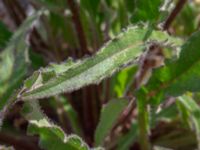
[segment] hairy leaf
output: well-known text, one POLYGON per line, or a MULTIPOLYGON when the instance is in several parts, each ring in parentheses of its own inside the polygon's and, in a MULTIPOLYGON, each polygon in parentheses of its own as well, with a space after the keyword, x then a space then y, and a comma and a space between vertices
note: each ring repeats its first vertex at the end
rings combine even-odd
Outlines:
MULTIPOLYGON (((64 92, 70 92, 78 89, 84 86, 91 84, 97 84, 103 79, 110 76, 115 72, 127 65, 134 62, 138 56, 140 56, 145 46, 145 42, 143 40, 147 33, 149 29, 142 27, 130 27, 127 31, 123 32, 118 36, 103 46, 97 54, 91 57, 81 60, 82 61, 73 62, 70 67, 65 72, 59 73, 48 72, 46 75, 50 77, 46 81, 32 89, 27 89, 27 92, 23 93, 21 98, 25 100, 30 99, 37 99, 52 96, 64 92)), ((178 39, 171 37, 165 33, 158 31, 153 31, 151 35, 149 36, 149 40, 157 41, 162 42, 168 40, 168 42, 173 43, 176 45, 178 45, 182 42, 178 39)), ((43 73, 42 69, 40 72, 43 73)))
POLYGON ((81 138, 75 135, 71 135, 67 136, 62 129, 53 123, 41 112, 39 104, 38 105, 37 101, 29 101, 25 103, 23 112, 25 117, 29 120, 29 122, 28 133, 32 135, 39 135, 40 139, 40 144, 41 148, 48 150, 56 150, 54 149, 63 150, 89 150, 89 147, 83 142, 81 138))

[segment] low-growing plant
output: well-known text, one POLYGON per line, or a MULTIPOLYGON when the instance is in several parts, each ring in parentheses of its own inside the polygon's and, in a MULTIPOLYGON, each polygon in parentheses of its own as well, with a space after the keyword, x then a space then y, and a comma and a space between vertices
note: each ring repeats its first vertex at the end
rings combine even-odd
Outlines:
POLYGON ((145 0, 62 0, 3 0, 2 3, 7 13, 0 23, 0 122, 1 126, 0 139, 3 149, 35 150, 39 149, 56 150, 99 150, 103 149, 114 150, 138 149, 143 150, 161 150, 166 149, 183 150, 200 149, 200 110, 199 106, 200 76, 200 50, 199 16, 200 6, 199 1, 178 0, 180 1, 160 0, 149 1, 145 0), (6 23, 5 19, 11 21, 6 23))

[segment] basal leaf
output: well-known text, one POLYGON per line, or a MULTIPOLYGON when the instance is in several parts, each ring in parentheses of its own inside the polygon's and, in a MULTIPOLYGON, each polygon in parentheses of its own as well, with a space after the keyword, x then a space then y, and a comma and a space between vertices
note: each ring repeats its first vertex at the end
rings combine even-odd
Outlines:
MULTIPOLYGON (((54 76, 50 77, 47 82, 44 83, 36 88, 32 89, 27 89, 27 92, 22 94, 22 99, 26 100, 29 99, 37 99, 52 96, 64 92, 70 92, 78 89, 84 86, 91 84, 97 84, 103 79, 110 76, 115 72, 131 63, 135 62, 136 58, 141 55, 143 50, 145 46, 145 42, 143 40, 147 33, 148 29, 144 27, 130 27, 127 31, 123 32, 118 36, 103 46, 97 54, 91 57, 72 63, 73 65, 68 69, 64 72, 58 73, 54 76)), ((178 45, 182 42, 178 39, 171 37, 165 33, 158 31, 153 31, 149 38, 149 40, 157 41, 162 42, 168 40, 169 43, 175 43, 173 44, 178 45)))
POLYGON ((89 148, 86 143, 83 142, 81 138, 75 135, 71 135, 67 136, 61 128, 53 123, 41 112, 39 104, 38 105, 37 101, 29 101, 27 102, 26 102, 23 109, 23 113, 25 117, 29 122, 28 133, 32 135, 39 135, 40 139, 40 147, 47 150, 56 150, 54 149, 63 150, 89 150, 89 148))
POLYGON ((128 103, 129 102, 123 99, 116 99, 118 100, 114 100, 110 101, 105 107, 104 106, 101 112, 101 115, 99 123, 95 132, 95 141, 96 145, 98 145, 102 144, 106 136, 112 128, 114 124, 117 120, 117 119, 127 105, 128 103))

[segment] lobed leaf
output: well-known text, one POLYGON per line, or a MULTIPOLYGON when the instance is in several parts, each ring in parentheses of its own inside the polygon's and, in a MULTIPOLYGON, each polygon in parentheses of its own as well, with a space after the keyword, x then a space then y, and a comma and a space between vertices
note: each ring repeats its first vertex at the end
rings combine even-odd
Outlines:
POLYGON ((51 150, 59 149, 60 150, 89 150, 89 148, 86 143, 83 142, 81 138, 75 135, 71 135, 67 136, 62 129, 53 123, 41 112, 39 104, 38 105, 37 101, 30 101, 26 102, 23 109, 23 113, 25 117, 28 121, 29 119, 28 133, 32 135, 39 135, 40 139, 40 146, 42 149, 51 150))

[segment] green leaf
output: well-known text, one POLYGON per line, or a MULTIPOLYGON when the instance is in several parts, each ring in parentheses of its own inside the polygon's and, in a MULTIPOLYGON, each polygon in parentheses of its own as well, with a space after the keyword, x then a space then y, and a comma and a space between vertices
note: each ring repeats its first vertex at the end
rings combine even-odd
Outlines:
POLYGON ((8 146, 0 145, 0 149, 5 150, 15 150, 12 146, 6 147, 8 146))
POLYGON ((177 108, 175 104, 172 105, 171 105, 168 107, 163 109, 153 117, 156 117, 152 119, 156 121, 153 125, 154 127, 156 123, 157 122, 161 121, 165 121, 169 122, 173 120, 175 120, 175 117, 176 119, 178 113, 177 108))
POLYGON ((66 6, 66 1, 64 0, 35 0, 37 1, 33 0, 30 0, 32 3, 38 5, 36 6, 41 5, 43 7, 45 7, 49 9, 49 10, 58 11, 64 9, 67 5, 66 6))
POLYGON ((191 115, 187 108, 185 108, 185 107, 180 101, 176 101, 176 103, 178 110, 179 113, 177 114, 180 116, 181 120, 183 123, 182 122, 183 126, 184 127, 190 127, 191 123, 190 119, 190 115, 191 115))
POLYGON ((80 127, 78 118, 78 114, 77 113, 74 109, 70 104, 68 100, 64 97, 60 96, 57 96, 56 98, 61 104, 62 106, 63 104, 64 110, 65 111, 70 122, 72 128, 75 134, 82 135, 82 133, 80 127))
POLYGON ((141 21, 145 22, 148 21, 155 21, 159 18, 160 12, 159 13, 160 6, 162 3, 162 1, 160 0, 155 0, 151 1, 145 0, 135 0, 135 10, 131 20, 134 23, 141 21))
POLYGON ((127 11, 130 11, 128 12, 133 13, 135 6, 135 1, 133 0, 125 0, 127 1, 122 1, 125 3, 127 11))
POLYGON ((136 139, 138 135, 138 124, 137 122, 133 122, 132 126, 131 127, 129 132, 120 138, 117 145, 118 145, 117 150, 126 150, 130 148, 130 146, 138 139, 136 139))
POLYGON ((0 80, 0 100, 1 98, 0 105, 0 111, 4 107, 6 103, 9 103, 8 100, 15 90, 19 88, 20 84, 21 84, 26 73, 28 65, 27 51, 29 47, 29 45, 26 41, 30 34, 31 29, 32 29, 42 12, 43 11, 39 11, 28 17, 20 27, 13 35, 11 39, 7 44, 7 47, 0 53, 0 57, 3 61, 0 61, 0 75, 1 73, 0 80))
POLYGON ((195 32, 198 27, 197 23, 195 21, 198 15, 197 6, 193 3, 187 3, 189 4, 185 5, 183 9, 177 17, 174 23, 173 22, 173 27, 177 28, 176 29, 176 35, 187 36, 185 35, 190 35, 194 32, 195 32), (183 27, 181 29, 180 23, 183 27))
POLYGON ((133 66, 135 67, 131 67, 125 68, 125 69, 121 71, 117 74, 116 75, 113 80, 114 84, 112 88, 111 87, 111 91, 113 89, 117 96, 117 97, 121 97, 125 95, 126 95, 126 93, 130 87, 133 83, 134 77, 133 79, 135 72, 136 74, 137 68, 138 67, 133 66))
POLYGON ((197 138, 198 147, 200 148, 200 117, 199 119, 200 113, 200 107, 198 105, 191 97, 185 95, 183 96, 178 97, 179 102, 181 102, 185 108, 190 114, 189 116, 192 122, 192 130, 194 126, 195 129, 197 138))
POLYGON ((145 88, 141 88, 141 89, 139 92, 138 90, 136 94, 137 100, 137 105, 138 117, 137 121, 138 119, 139 135, 139 139, 140 145, 142 150, 146 150, 150 149, 150 143, 148 138, 148 134, 150 130, 150 110, 149 112, 148 107, 147 92, 145 88))
POLYGON ((68 15, 69 16, 65 16, 52 12, 50 12, 49 18, 49 22, 51 26, 52 32, 52 34, 56 37, 60 37, 60 36, 64 38, 62 39, 68 43, 70 47, 75 48, 77 47, 78 43, 76 33, 74 29, 73 23, 70 16, 68 15))
POLYGON ((0 48, 3 48, 9 40, 11 36, 11 33, 7 28, 1 21, 0 24, 0 34, 1 32, 0 37, 0 48))
POLYGON ((40 139, 40 146, 42 149, 51 150, 56 150, 54 149, 63 150, 89 150, 89 148, 86 143, 83 142, 81 138, 75 135, 73 135, 67 136, 62 129, 53 123, 41 112, 39 104, 38 105, 37 101, 29 101, 27 102, 26 102, 23 109, 23 113, 26 119, 29 120, 28 133, 28 134, 35 135, 39 135, 40 139))
POLYGON ((101 0, 81 0, 80 3, 81 6, 89 11, 90 15, 96 15, 96 11, 97 12, 100 1, 101 0))
POLYGON ((172 62, 161 68, 156 70, 153 75, 148 84, 147 87, 149 90, 157 93, 163 90, 165 94, 165 95, 169 95, 176 96, 183 94, 183 93, 188 91, 195 92, 200 90, 200 73, 199 69, 200 65, 200 50, 199 52, 200 44, 199 46, 200 40, 200 31, 194 33, 185 43, 181 48, 181 52, 178 60, 172 62))
MULTIPOLYGON (((29 89, 24 93, 22 95, 22 99, 26 100, 31 99, 37 99, 52 96, 64 92, 70 92, 78 89, 84 86, 91 84, 97 84, 103 79, 110 76, 115 72, 123 68, 129 64, 135 62, 136 58, 142 54, 142 51, 145 47, 145 43, 143 40, 146 35, 148 28, 142 27, 132 27, 127 29, 127 31, 123 32, 118 36, 103 46, 97 54, 91 57, 75 62, 73 62, 71 67, 64 72, 55 74, 57 75, 50 77, 46 83, 43 83, 35 88, 29 89)), ((181 42, 179 39, 171 37, 165 33, 158 31, 152 31, 152 33, 149 37, 149 40, 157 41, 162 42, 168 40, 169 43, 174 43, 177 47, 181 42)))
POLYGON ((116 99, 118 100, 113 100, 108 103, 101 111, 101 115, 99 123, 95 132, 95 141, 96 145, 104 144, 103 143, 103 142, 106 136, 112 128, 114 124, 117 120, 117 119, 129 102, 124 99, 116 99))

